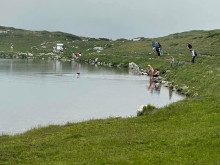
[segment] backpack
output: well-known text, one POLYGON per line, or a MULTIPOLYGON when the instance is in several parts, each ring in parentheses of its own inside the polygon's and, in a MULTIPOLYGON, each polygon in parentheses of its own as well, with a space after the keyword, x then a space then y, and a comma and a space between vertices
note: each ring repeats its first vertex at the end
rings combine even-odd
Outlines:
POLYGON ((197 53, 194 51, 195 56, 197 56, 197 53))
POLYGON ((160 43, 158 43, 158 47, 161 48, 162 47, 160 43))
POLYGON ((162 74, 165 74, 167 72, 164 70, 163 69, 162 74))
POLYGON ((161 49, 160 54, 161 58, 163 55, 163 51, 161 49))

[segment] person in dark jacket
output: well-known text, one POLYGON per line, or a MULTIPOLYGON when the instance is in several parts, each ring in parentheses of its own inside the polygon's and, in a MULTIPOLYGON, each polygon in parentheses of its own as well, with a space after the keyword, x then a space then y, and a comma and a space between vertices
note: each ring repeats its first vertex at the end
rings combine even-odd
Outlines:
POLYGON ((158 42, 156 45, 156 51, 158 55, 158 58, 160 58, 161 54, 160 54, 162 47, 160 43, 158 42))

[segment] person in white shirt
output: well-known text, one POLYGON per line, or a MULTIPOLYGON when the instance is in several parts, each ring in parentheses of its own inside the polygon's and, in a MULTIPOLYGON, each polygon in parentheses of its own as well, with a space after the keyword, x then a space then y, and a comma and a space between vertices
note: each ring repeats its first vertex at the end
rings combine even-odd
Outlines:
POLYGON ((192 61, 193 65, 195 63, 195 59, 196 55, 195 57, 195 52, 192 48, 192 50, 189 51, 191 51, 192 61))

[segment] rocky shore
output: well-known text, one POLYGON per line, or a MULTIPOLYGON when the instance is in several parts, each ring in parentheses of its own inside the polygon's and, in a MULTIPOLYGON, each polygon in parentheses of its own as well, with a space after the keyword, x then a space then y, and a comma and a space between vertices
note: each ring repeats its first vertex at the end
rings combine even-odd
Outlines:
MULTIPOLYGON (((185 85, 181 86, 175 85, 175 82, 173 81, 170 82, 165 80, 167 79, 160 76, 158 77, 153 77, 153 82, 156 83, 162 83, 163 87, 167 87, 171 89, 173 90, 171 91, 173 91, 186 96, 189 97, 195 97, 199 94, 195 93, 192 95, 191 96, 190 91, 189 87, 185 85)), ((129 68, 133 73, 141 75, 148 75, 148 71, 143 69, 140 69, 139 66, 132 62, 130 63, 129 64, 129 68)), ((168 70, 167 72, 169 72, 168 70)))
MULTIPOLYGON (((44 54, 46 53, 41 53, 37 55, 34 55, 30 53, 17 52, 15 53, 8 53, 0 52, 0 58, 5 58, 10 59, 8 58, 15 59, 39 59, 43 60, 48 59, 58 60, 65 61, 75 61, 84 62, 93 65, 100 65, 112 67, 112 66, 116 67, 123 68, 127 67, 125 64, 121 63, 117 64, 117 65, 110 62, 102 62, 98 60, 98 58, 81 61, 80 59, 72 57, 73 58, 63 57, 63 56, 58 54, 50 53, 44 54)), ((190 94, 190 90, 188 86, 185 85, 181 86, 175 85, 175 82, 173 81, 170 82, 165 80, 167 79, 160 76, 158 77, 154 77, 153 80, 154 83, 160 83, 164 86, 162 87, 167 87, 173 90, 173 91, 186 96, 189 97, 195 97, 199 94, 196 93, 192 94, 190 94)), ((133 73, 139 75, 148 75, 148 71, 145 69, 140 68, 138 65, 133 62, 130 62, 128 66, 128 69, 133 73)), ((170 71, 165 71, 168 72, 170 71)))

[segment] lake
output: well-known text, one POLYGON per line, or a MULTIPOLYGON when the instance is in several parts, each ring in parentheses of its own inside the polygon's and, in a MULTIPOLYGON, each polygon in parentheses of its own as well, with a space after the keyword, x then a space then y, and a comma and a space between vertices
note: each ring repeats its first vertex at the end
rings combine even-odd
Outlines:
POLYGON ((142 105, 152 104, 158 107, 162 107, 182 99, 185 98, 172 92, 167 88, 162 87, 154 88, 148 90, 149 84, 149 77, 134 75, 127 69, 122 69, 110 67, 97 66, 85 64, 81 64, 74 62, 64 62, 53 60, 39 60, 29 59, 25 60, 17 59, 0 59, 0 134, 12 134, 21 133, 35 127, 44 126, 51 124, 64 124, 68 122, 79 122, 92 119, 102 119, 110 117, 125 117, 136 116, 137 109, 142 105), (78 71, 81 76, 75 76, 78 71))

